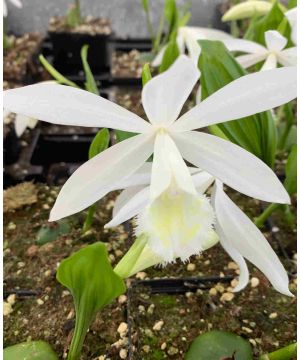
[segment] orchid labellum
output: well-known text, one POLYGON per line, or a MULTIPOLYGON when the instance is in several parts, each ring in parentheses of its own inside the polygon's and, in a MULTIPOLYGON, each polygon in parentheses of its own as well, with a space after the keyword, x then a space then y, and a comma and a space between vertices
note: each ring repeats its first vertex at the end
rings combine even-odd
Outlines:
POLYGON ((265 31, 265 37, 266 47, 252 41, 241 39, 231 39, 223 41, 228 50, 249 53, 246 55, 237 56, 236 60, 245 68, 246 68, 264 61, 264 63, 261 70, 267 70, 276 68, 278 64, 285 66, 296 66, 297 62, 297 47, 292 47, 284 49, 288 40, 277 31, 273 30, 265 31))
MULTIPOLYGON (((205 196, 197 191, 187 167, 183 159, 207 172, 224 184, 255 198, 270 202, 289 203, 290 199, 284 188, 271 169, 255 156, 236 145, 215 136, 193 130, 225 121, 239 119, 283 104, 290 101, 296 97, 296 69, 291 67, 278 69, 247 75, 232 82, 212 95, 183 115, 179 117, 182 107, 199 78, 199 71, 191 59, 182 54, 168 70, 149 81, 144 87, 142 93, 142 101, 149 122, 103 98, 79 89, 59 85, 39 84, 6 91, 4 95, 4 105, 11 111, 53 123, 65 125, 96 126, 123 130, 139 134, 117 144, 96 156, 77 169, 61 190, 50 215, 50 221, 57 220, 83 210, 113 190, 149 184, 149 175, 138 173, 154 151, 149 192, 150 201, 145 214, 141 215, 138 222, 137 233, 150 233, 148 243, 151 249, 165 261, 171 261, 175 256, 184 259, 214 244, 216 240, 214 229, 214 211, 205 196)), ((138 203, 141 194, 136 194, 138 203)))
MULTIPOLYGON (((176 40, 180 54, 184 54, 187 49, 190 58, 194 61, 195 65, 197 65, 201 50, 197 40, 205 39, 212 40, 224 40, 233 38, 228 34, 220 30, 198 27, 184 26, 179 28, 176 40)), ((152 66, 156 67, 160 65, 162 61, 167 45, 165 45, 160 51, 154 59, 152 63, 152 66)))
MULTIPOLYGON (((129 186, 131 180, 135 186, 126 188, 119 196, 116 201, 113 212, 113 218, 105 227, 117 226, 133 217, 137 216, 137 225, 138 245, 134 245, 117 266, 115 270, 130 276, 150 266, 162 263, 166 260, 159 250, 169 241, 175 237, 173 249, 176 249, 177 235, 183 236, 179 241, 185 252, 187 247, 184 241, 188 241, 188 247, 193 247, 195 253, 205 250, 216 244, 219 240, 225 250, 239 266, 240 270, 239 282, 234 291, 239 291, 245 287, 249 280, 249 272, 244 258, 248 259, 266 275, 276 290, 286 295, 291 295, 288 288, 288 276, 280 261, 268 242, 260 231, 251 221, 232 201, 223 190, 223 184, 207 173, 196 168, 188 169, 192 175, 193 185, 197 192, 200 200, 204 198, 203 194, 211 184, 215 182, 212 194, 212 206, 215 218, 214 223, 216 233, 212 233, 210 229, 206 229, 206 237, 194 235, 197 242, 193 243, 188 235, 199 226, 206 227, 203 219, 209 219, 209 215, 204 213, 193 227, 193 218, 202 212, 205 207, 202 202, 190 204, 190 209, 180 217, 174 216, 176 202, 173 197, 173 206, 163 206, 162 211, 156 213, 156 232, 151 227, 152 219, 153 205, 151 201, 149 185, 138 186, 136 181, 139 175, 135 174, 127 183, 129 186), (168 223, 178 221, 173 227, 175 234, 169 233, 165 235, 164 231, 168 231, 168 223), (188 230, 184 228, 184 218, 190 217, 188 230), (138 246, 142 248, 134 260, 134 254, 137 254, 138 246), (187 234, 179 233, 183 227, 187 234), (151 239, 159 234, 159 239, 151 239)), ((147 175, 150 181, 150 167, 147 163, 139 173, 144 181, 147 175)), ((179 257, 185 260, 182 252, 174 251, 172 261, 179 257)), ((246 184, 242 192, 247 192, 246 184)), ((167 243, 168 250, 172 247, 167 243)))

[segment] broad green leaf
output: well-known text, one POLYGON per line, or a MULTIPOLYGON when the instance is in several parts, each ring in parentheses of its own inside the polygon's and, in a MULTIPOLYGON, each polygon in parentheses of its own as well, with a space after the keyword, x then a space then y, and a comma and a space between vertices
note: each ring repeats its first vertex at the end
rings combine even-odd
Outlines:
POLYGON ((79 88, 78 85, 73 82, 69 80, 65 77, 59 72, 47 61, 45 57, 42 54, 38 56, 41 63, 48 72, 58 83, 68 85, 74 87, 79 88))
MULTIPOLYGON (((210 130, 214 135, 223 137, 251 152, 260 158, 272 168, 274 163, 277 140, 277 133, 274 121, 270 111, 240 119, 227 122, 212 126, 210 130)), ((199 40, 201 48, 201 54, 198 65, 201 72, 201 88, 202 100, 212 94, 232 81, 248 73, 238 64, 233 56, 220 41, 199 40)))
POLYGON ((125 140, 138 134, 130 132, 119 130, 115 130, 116 137, 118 142, 124 141, 125 140))
POLYGON ((175 61, 180 54, 176 39, 172 39, 167 46, 163 57, 162 62, 159 68, 159 72, 161 73, 167 70, 175 61))
POLYGON ((97 133, 89 147, 89 159, 90 159, 97 155, 101 152, 107 149, 109 144, 110 138, 110 134, 108 129, 104 128, 97 133))
POLYGON ((232 333, 227 332, 223 331, 213 330, 197 337, 192 344, 185 357, 185 360, 219 360, 223 359, 246 360, 252 360, 253 358, 251 346, 248 341, 239 336, 232 333))
POLYGON ((288 9, 291 9, 297 6, 297 0, 289 0, 288 5, 288 9))
POLYGON ((144 86, 147 82, 151 80, 152 77, 151 72, 149 65, 149 63, 145 63, 147 64, 144 64, 142 71, 142 85, 144 86))
POLYGON ((85 89, 88 91, 97 95, 99 95, 99 91, 93 75, 87 59, 88 55, 88 51, 89 45, 84 45, 81 50, 81 58, 86 79, 85 85, 85 89))
POLYGON ((141 0, 141 3, 143 7, 145 12, 148 12, 149 10, 149 5, 148 0, 141 0))
POLYGON ((40 229, 37 234, 36 243, 39 245, 43 245, 49 242, 56 240, 59 236, 67 234, 70 230, 70 225, 67 220, 60 220, 62 221, 51 223, 49 223, 45 226, 40 228, 40 229))
MULTIPOLYGON (((254 19, 252 25, 251 23, 250 28, 247 32, 245 38, 265 45, 265 32, 269 30, 273 30, 278 29, 281 23, 284 18, 284 14, 282 8, 277 1, 275 1, 271 10, 268 14, 263 17, 259 19, 254 19)), ((290 27, 288 24, 284 34, 288 39, 290 36, 290 27)))
POLYGON ((284 183, 284 185, 289 194, 292 195, 296 193, 297 191, 297 145, 294 145, 292 148, 290 153, 288 159, 287 163, 285 167, 285 173, 286 177, 284 183))
POLYGON ((110 303, 117 297, 125 292, 126 288, 122 279, 114 272, 108 259, 108 255, 105 244, 98 242, 78 251, 66 259, 62 261, 57 271, 57 280, 63 285, 69 289, 73 297, 76 314, 76 320, 74 333, 68 356, 68 359, 73 360, 79 359, 84 339, 87 331, 97 312, 110 303))
POLYGON ((49 344, 43 341, 28 341, 30 342, 25 342, 10 346, 4 349, 3 354, 3 359, 6 360, 58 360, 58 357, 49 344))
POLYGON ((165 18, 167 21, 170 26, 174 22, 177 15, 177 10, 176 1, 174 0, 165 0, 164 12, 165 18))

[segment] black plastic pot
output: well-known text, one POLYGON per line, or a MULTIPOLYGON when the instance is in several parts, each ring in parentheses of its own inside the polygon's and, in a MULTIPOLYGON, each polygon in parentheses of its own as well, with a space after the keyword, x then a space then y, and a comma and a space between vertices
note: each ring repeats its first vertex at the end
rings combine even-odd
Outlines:
POLYGON ((59 32, 49 32, 49 38, 52 44, 53 54, 53 64, 56 69, 64 74, 68 74, 70 71, 70 67, 74 71, 82 69, 82 63, 80 53, 82 46, 86 44, 89 45, 88 60, 90 66, 93 72, 104 72, 109 70, 110 61, 109 63, 110 55, 108 41, 111 36, 109 35, 92 35, 79 33, 59 32))

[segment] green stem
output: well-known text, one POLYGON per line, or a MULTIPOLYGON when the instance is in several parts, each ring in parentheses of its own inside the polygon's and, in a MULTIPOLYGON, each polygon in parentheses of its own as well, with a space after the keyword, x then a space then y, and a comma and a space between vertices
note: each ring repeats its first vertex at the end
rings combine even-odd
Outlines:
POLYGON ((96 208, 96 205, 94 204, 89 207, 87 216, 84 223, 82 231, 84 233, 90 229, 93 222, 93 219, 96 208))
POLYGON ((84 311, 80 312, 78 308, 76 311, 76 320, 74 332, 71 344, 69 350, 67 358, 67 360, 79 360, 80 358, 82 348, 87 331, 92 319, 92 316, 88 316, 84 311), (85 316, 81 316, 79 317, 77 316, 81 313, 86 315, 85 316))
POLYGON ((280 349, 268 354, 265 354, 259 357, 259 360, 291 360, 296 358, 297 354, 297 343, 293 343, 281 349, 280 349))
POLYGON ((255 223, 256 226, 260 228, 261 227, 262 227, 265 222, 273 212, 277 210, 280 206, 280 204, 274 203, 272 203, 263 211, 261 215, 256 218, 254 223, 255 223))

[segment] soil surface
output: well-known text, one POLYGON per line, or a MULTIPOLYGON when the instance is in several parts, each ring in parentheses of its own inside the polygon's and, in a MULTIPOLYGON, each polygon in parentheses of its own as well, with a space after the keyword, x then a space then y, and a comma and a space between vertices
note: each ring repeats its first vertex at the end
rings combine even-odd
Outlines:
MULTIPOLYGON (((191 343, 198 334, 213 329, 220 329, 233 331, 250 340, 256 354, 278 348, 293 341, 296 335, 296 300, 277 293, 259 271, 250 266, 251 282, 245 290, 237 294, 232 294, 232 287, 237 282, 211 285, 209 289, 178 295, 165 294, 151 295, 146 288, 135 287, 126 295, 121 297, 98 314, 88 333, 83 349, 82 360, 105 359, 128 359, 130 351, 134 352, 132 359, 181 359, 191 343), (131 330, 130 347, 128 343, 128 336, 118 332, 120 324, 129 322, 126 314, 129 309, 131 330)), ((72 298, 67 290, 55 280, 56 269, 63 259, 81 248, 96 241, 106 242, 112 264, 116 264, 133 242, 131 223, 112 229, 103 229, 103 225, 110 219, 112 209, 117 193, 113 193, 99 201, 94 224, 91 230, 83 235, 81 229, 86 213, 80 213, 58 223, 47 223, 49 213, 60 188, 38 184, 34 186, 25 184, 14 188, 5 193, 4 247, 5 314, 4 323, 4 345, 8 346, 22 341, 41 339, 48 341, 62 358, 70 343, 74 322, 74 312, 72 298), (50 231, 56 231, 63 223, 68 225, 68 231, 45 243, 39 239, 38 235, 41 228, 46 228, 50 231)), ((218 245, 198 256, 193 256, 187 264, 178 262, 164 268, 154 267, 137 274, 135 278, 142 279, 168 277, 196 277, 204 275, 237 276, 239 271, 236 265, 218 245)), ((294 241, 289 260, 282 256, 273 231, 264 229, 264 233, 290 273, 290 289, 294 294, 296 290, 295 267, 295 228, 284 229, 274 220, 273 230, 284 237, 288 236, 294 241)), ((258 215, 261 205, 258 201, 249 199, 231 191, 230 196, 249 216, 258 215)), ((126 283, 130 288, 130 280, 126 283)))
POLYGON ((111 72, 114 78, 130 78, 137 79, 141 78, 143 66, 144 64, 141 60, 141 55, 140 51, 136 50, 132 50, 128 52, 122 51, 117 51, 113 52, 112 57, 112 67, 111 72))
POLYGON ((9 40, 11 44, 9 48, 4 50, 3 70, 3 74, 4 80, 11 80, 17 82, 26 82, 29 78, 38 74, 38 68, 33 59, 34 55, 38 54, 42 40, 42 36, 37 33, 27 33, 21 37, 9 36, 9 40))
POLYGON ((110 21, 111 20, 105 19, 96 18, 89 16, 83 19, 83 23, 73 28, 69 27, 66 22, 66 17, 51 17, 49 24, 49 32, 64 32, 77 33, 93 35, 110 35, 112 32, 110 21))

